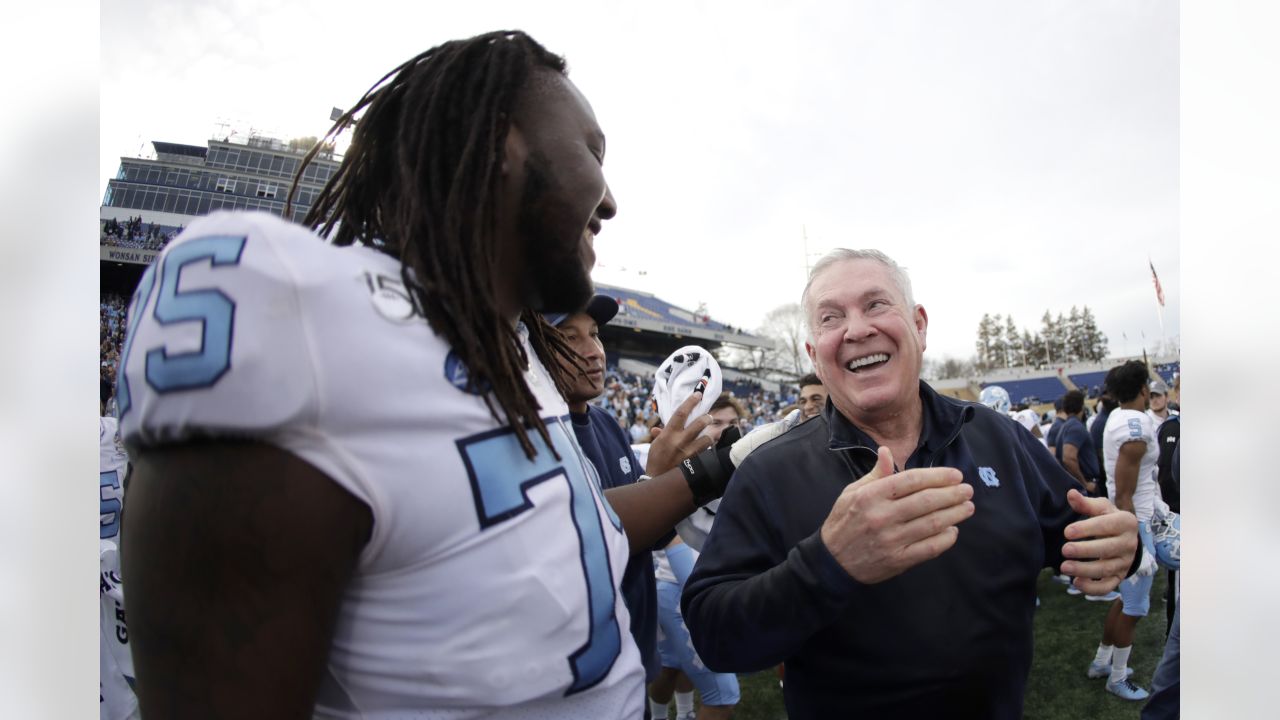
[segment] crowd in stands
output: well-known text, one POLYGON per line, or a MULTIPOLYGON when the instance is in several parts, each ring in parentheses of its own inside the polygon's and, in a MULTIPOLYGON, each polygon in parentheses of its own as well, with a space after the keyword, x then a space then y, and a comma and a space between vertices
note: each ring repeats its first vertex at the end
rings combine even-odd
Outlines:
POLYGON ((117 365, 127 328, 126 321, 128 301, 124 296, 111 293, 103 293, 100 297, 100 377, 114 386, 117 365))
POLYGON ((123 225, 113 218, 103 222, 99 243, 123 247, 159 251, 183 229, 181 226, 175 229, 166 229, 151 222, 144 227, 142 216, 129 217, 123 225))
MULTIPOLYGON (((648 431, 658 420, 657 411, 650 400, 654 377, 643 376, 615 367, 606 370, 605 393, 592 403, 611 413, 623 429, 631 431, 634 442, 643 443, 650 440, 648 431)), ((740 429, 745 432, 756 426, 782 419, 788 413, 797 407, 798 393, 796 388, 784 387, 782 392, 772 392, 752 383, 726 383, 723 390, 731 392, 747 411, 748 417, 740 421, 740 429)))

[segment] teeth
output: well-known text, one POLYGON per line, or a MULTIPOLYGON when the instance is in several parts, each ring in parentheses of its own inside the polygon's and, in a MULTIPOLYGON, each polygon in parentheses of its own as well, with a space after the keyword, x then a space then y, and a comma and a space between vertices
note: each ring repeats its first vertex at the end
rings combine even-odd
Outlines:
POLYGON ((887 354, 881 353, 860 358, 850 362, 846 367, 850 370, 856 370, 865 366, 880 362, 886 361, 890 358, 887 354))

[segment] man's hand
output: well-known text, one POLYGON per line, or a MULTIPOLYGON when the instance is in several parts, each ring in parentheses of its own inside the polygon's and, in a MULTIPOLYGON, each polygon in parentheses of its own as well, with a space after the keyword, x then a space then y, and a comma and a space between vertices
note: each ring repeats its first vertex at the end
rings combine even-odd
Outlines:
POLYGON ((975 511, 972 486, 964 483, 962 473, 954 468, 922 468, 893 473, 892 452, 881 446, 875 469, 843 490, 821 529, 821 539, 836 560, 853 578, 867 585, 889 579, 922 562, 934 558, 954 545, 958 536, 957 524, 970 517, 975 511))
POLYGON ((1088 595, 1102 595, 1114 590, 1127 574, 1138 546, 1138 521, 1131 512, 1119 511, 1107 498, 1088 498, 1072 488, 1067 494, 1068 505, 1087 518, 1066 526, 1064 533, 1067 542, 1063 545, 1062 555, 1065 559, 1060 568, 1061 573, 1075 578, 1073 584, 1088 595))
POLYGON ((711 438, 700 435, 711 422, 711 415, 703 415, 686 424, 689 415, 702 399, 702 393, 694 392, 672 413, 670 420, 660 434, 652 441, 646 463, 645 474, 652 476, 657 476, 675 467, 682 461, 712 446, 711 438))

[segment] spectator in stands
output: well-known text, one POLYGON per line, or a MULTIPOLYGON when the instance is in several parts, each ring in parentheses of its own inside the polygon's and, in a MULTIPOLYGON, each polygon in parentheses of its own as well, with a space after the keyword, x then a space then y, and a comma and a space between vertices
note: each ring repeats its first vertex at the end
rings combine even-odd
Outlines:
POLYGON ((1031 659, 1033 598, 1040 569, 1057 564, 1090 593, 1111 590, 1129 570, 1137 541, 1135 519, 1103 499, 1087 498, 1061 466, 1015 423, 983 406, 944 398, 919 379, 929 317, 913 300, 906 272, 879 251, 836 250, 815 264, 801 300, 810 335, 805 347, 830 396, 822 415, 759 446, 737 468, 681 602, 695 648, 708 667, 723 672, 754 672, 786 662, 785 703, 791 720, 839 717, 1019 718, 1031 659), (983 510, 975 514, 972 498, 980 492, 983 510))
POLYGON ((1150 406, 1147 412, 1157 430, 1170 416, 1178 414, 1168 407, 1168 386, 1161 380, 1157 379, 1150 382, 1150 406))
POLYGON ((826 403, 827 397, 827 392, 820 379, 813 372, 800 379, 800 395, 799 399, 804 422, 820 415, 826 403))
POLYGON ((649 435, 649 429, 644 423, 644 419, 641 414, 636 413, 630 427, 630 433, 632 444, 638 444, 644 441, 649 435))

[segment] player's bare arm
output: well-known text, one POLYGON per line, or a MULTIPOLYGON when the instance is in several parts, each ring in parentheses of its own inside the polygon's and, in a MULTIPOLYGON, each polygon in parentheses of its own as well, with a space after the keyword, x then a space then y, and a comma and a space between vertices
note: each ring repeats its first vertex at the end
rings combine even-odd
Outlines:
POLYGON ((893 577, 918 564, 941 554, 954 545, 959 531, 956 526, 974 514, 973 487, 963 482, 961 471, 953 468, 922 468, 893 473, 892 451, 881 446, 875 469, 842 491, 821 529, 821 539, 838 563, 854 578, 863 583, 877 583, 893 577))
MULTIPOLYGON (((678 469, 668 469, 649 480, 606 490, 606 498, 622 522, 632 552, 646 552, 681 520, 697 509, 693 494, 683 473, 678 469)), ((668 459, 653 460, 653 453, 661 449, 655 444, 646 463, 649 468, 662 467, 673 468, 677 463, 710 447, 711 439, 698 435, 710 420, 707 415, 688 422, 688 416, 702 399, 701 393, 693 393, 673 413, 666 429, 658 439, 659 443, 671 435, 666 451, 668 459)))
POLYGON ((1085 487, 1093 491, 1093 483, 1086 479, 1079 464, 1079 455, 1077 446, 1064 442, 1062 445, 1062 463, 1068 472, 1085 487))
POLYGON ((1067 526, 1063 532, 1066 539, 1062 553, 1065 559, 1059 569, 1063 574, 1075 577, 1074 584, 1087 594, 1102 595, 1116 588, 1124 578, 1132 565, 1134 554, 1138 547, 1137 520, 1133 512, 1119 510, 1106 498, 1088 498, 1073 489, 1068 491, 1067 498, 1069 505, 1085 518, 1067 526))
POLYGON ((258 443, 211 442, 147 450, 136 457, 124 532, 131 540, 122 547, 138 697, 144 718, 310 718, 343 589, 370 534, 372 517, 367 507, 306 462, 278 448, 258 443))
POLYGON ((1146 444, 1141 441, 1125 442, 1120 448, 1116 463, 1115 492, 1115 506, 1132 514, 1135 510, 1133 499, 1137 486, 1138 474, 1142 459, 1146 451, 1146 444))

